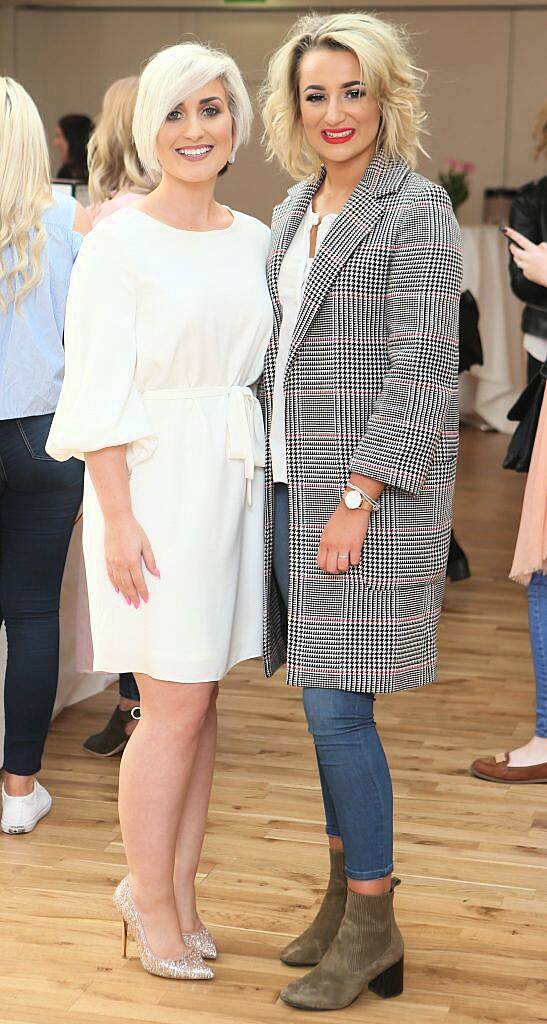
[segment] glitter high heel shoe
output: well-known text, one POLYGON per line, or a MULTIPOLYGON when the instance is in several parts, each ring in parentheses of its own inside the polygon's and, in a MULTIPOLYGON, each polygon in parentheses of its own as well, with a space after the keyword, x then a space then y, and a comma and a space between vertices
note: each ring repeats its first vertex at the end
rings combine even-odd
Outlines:
POLYGON ((200 953, 203 958, 213 960, 217 958, 218 952, 214 940, 206 927, 204 927, 197 932, 182 934, 183 940, 188 948, 195 950, 200 953))
POLYGON ((144 969, 149 973, 163 977, 184 980, 208 980, 214 977, 213 971, 205 964, 199 952, 192 948, 186 956, 176 960, 157 958, 151 948, 145 933, 141 919, 134 902, 129 877, 127 876, 118 884, 113 897, 113 901, 123 920, 122 945, 122 956, 126 956, 128 934, 135 938, 141 963, 144 969))

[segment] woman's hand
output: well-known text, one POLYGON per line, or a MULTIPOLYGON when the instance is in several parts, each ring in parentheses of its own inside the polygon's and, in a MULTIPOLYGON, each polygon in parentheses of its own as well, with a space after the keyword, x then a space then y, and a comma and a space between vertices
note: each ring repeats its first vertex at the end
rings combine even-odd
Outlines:
POLYGON ((160 574, 157 568, 151 546, 146 534, 139 523, 131 513, 126 512, 105 519, 105 554, 109 578, 117 592, 121 592, 128 603, 138 609, 141 598, 147 604, 149 596, 143 573, 142 565, 143 561, 149 572, 159 578, 160 574))
POLYGON ((505 235, 516 243, 509 246, 510 251, 516 264, 520 268, 527 279, 533 282, 547 287, 547 243, 543 242, 537 245, 532 242, 520 233, 511 228, 507 227, 503 230, 505 235))
POLYGON ((370 518, 370 508, 349 510, 342 501, 327 523, 322 534, 317 556, 317 563, 320 568, 331 574, 346 573, 351 565, 357 565, 360 561, 364 542, 367 534, 370 518))

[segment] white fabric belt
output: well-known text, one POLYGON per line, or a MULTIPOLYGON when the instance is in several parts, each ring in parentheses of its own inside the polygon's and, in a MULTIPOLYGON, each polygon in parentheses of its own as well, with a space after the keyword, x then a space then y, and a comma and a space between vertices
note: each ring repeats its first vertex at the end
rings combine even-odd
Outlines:
POLYGON ((247 386, 233 386, 231 387, 203 387, 147 390, 141 393, 145 399, 159 400, 212 398, 228 397, 227 418, 226 453, 228 459, 241 460, 244 464, 244 471, 247 484, 247 500, 250 505, 252 501, 252 483, 255 473, 255 467, 265 467, 265 447, 264 430, 261 407, 251 388, 247 386))

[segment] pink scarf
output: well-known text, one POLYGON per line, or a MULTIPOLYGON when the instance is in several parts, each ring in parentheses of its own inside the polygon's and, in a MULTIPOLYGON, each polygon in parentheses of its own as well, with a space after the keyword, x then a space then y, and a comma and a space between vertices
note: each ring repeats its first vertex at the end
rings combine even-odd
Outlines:
POLYGON ((547 574, 547 387, 546 387, 525 491, 520 524, 513 564, 510 573, 510 578, 527 586, 534 573, 547 574))

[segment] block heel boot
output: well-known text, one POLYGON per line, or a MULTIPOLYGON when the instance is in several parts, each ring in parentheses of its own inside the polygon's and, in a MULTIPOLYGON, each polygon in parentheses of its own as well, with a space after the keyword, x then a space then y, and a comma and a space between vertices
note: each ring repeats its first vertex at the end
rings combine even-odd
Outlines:
POLYGON ((314 966, 319 963, 337 934, 345 912, 347 893, 347 881, 344 869, 344 853, 330 850, 330 875, 328 885, 320 908, 315 918, 306 930, 282 950, 280 954, 281 961, 289 966, 314 966))
POLYGON ((350 1006, 367 987, 382 998, 390 998, 401 994, 403 990, 404 946, 402 937, 394 917, 393 904, 394 885, 386 894, 370 896, 348 891, 345 913, 337 935, 317 967, 299 979, 288 984, 281 992, 281 999, 291 1006, 306 1010, 334 1010, 350 1006))

